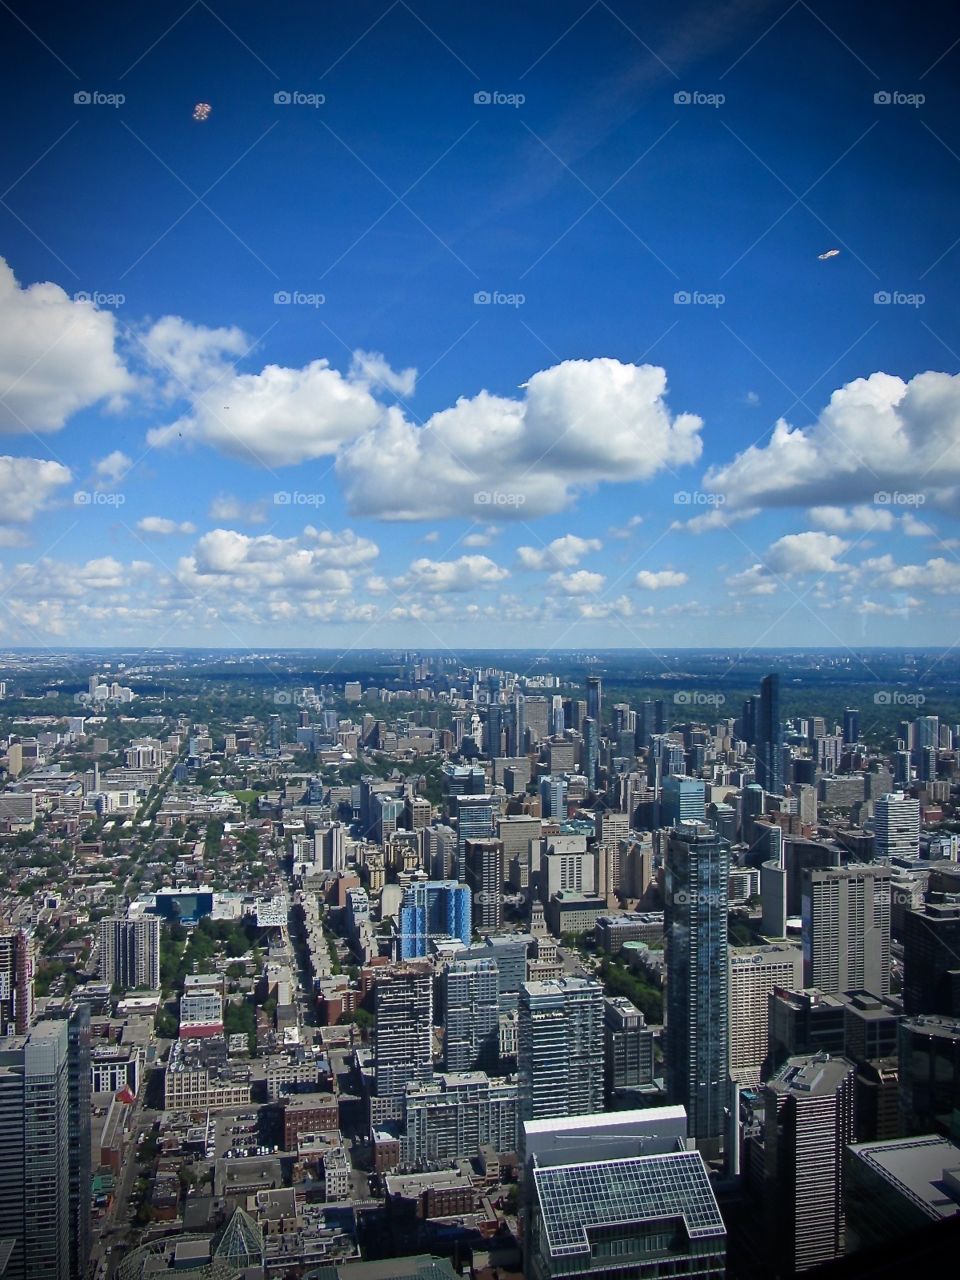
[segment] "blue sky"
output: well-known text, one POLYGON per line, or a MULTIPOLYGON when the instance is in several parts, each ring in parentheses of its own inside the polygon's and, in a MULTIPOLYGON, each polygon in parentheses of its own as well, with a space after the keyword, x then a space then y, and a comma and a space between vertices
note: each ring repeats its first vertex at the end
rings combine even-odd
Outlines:
POLYGON ((476 7, 398 3, 104 5, 95 25, 75 5, 11 3, 0 15, 12 70, 0 86, 7 136, 0 192, 0 644, 98 643, 487 646, 954 644, 957 632, 960 393, 956 307, 960 17, 948 6, 775 3, 648 5, 571 2, 476 7))

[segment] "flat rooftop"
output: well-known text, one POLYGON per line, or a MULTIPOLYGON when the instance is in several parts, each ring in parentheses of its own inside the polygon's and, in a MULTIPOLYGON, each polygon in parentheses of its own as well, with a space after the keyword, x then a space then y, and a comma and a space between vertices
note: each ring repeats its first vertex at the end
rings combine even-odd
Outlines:
POLYGON ((940 1220, 960 1214, 960 1147, 946 1138, 938 1136, 926 1136, 918 1138, 851 1144, 849 1148, 850 1154, 867 1165, 884 1180, 922 1209, 931 1220, 940 1220))

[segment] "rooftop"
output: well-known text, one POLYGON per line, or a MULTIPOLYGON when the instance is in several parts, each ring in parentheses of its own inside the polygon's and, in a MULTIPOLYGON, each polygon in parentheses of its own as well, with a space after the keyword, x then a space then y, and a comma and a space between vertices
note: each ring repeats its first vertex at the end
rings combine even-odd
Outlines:
POLYGON ((926 1136, 916 1138, 853 1144, 848 1148, 851 1156, 861 1161, 917 1206, 933 1221, 960 1214, 960 1147, 942 1136, 926 1136))

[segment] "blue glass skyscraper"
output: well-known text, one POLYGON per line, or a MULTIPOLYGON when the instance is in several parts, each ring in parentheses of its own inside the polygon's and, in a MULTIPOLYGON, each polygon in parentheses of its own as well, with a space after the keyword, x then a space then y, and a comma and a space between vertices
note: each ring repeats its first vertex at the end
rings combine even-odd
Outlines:
POLYGON ((780 699, 779 676, 771 673, 761 681, 760 703, 757 716, 756 731, 756 782, 767 792, 779 796, 783 794, 784 785, 783 766, 783 736, 780 715, 780 699))
POLYGON ((431 938, 445 936, 457 938, 466 946, 470 945, 472 930, 471 897, 469 887, 452 880, 417 882, 408 886, 404 893, 399 913, 400 931, 400 959, 405 960, 428 956, 431 938))

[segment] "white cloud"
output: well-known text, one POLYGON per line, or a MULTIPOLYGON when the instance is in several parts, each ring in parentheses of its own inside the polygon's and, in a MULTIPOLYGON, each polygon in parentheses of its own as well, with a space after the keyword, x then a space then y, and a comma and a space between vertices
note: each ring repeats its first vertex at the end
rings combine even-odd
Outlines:
POLYGON ((645 590, 656 590, 674 588, 684 585, 688 580, 688 575, 683 572, 667 570, 657 571, 641 570, 636 576, 634 585, 645 590))
POLYGON ((770 546, 765 554, 764 561, 768 569, 775 574, 786 577, 808 573, 830 573, 847 571, 850 567, 837 563, 837 557, 849 549, 850 543, 835 535, 816 531, 807 531, 782 537, 770 546))
POLYGON ((950 594, 960 589, 960 562, 940 557, 928 559, 925 564, 895 565, 890 556, 886 556, 866 562, 862 567, 872 573, 875 579, 891 590, 913 589, 926 590, 939 595, 950 594))
POLYGON ((842 507, 830 506, 822 506, 811 508, 807 514, 811 523, 817 527, 835 533, 841 533, 857 531, 888 531, 894 528, 895 520, 888 507, 862 504, 848 510, 842 507))
POLYGON ((234 361, 247 353, 251 344, 243 331, 236 326, 213 328, 193 324, 177 316, 165 316, 153 324, 148 331, 139 337, 147 361, 159 378, 165 393, 172 398, 181 398, 185 393, 193 394, 223 380, 232 373, 234 361))
POLYGON ((416 368, 408 368, 401 371, 394 371, 381 353, 356 350, 353 354, 348 376, 351 381, 359 385, 374 386, 403 397, 410 397, 415 389, 417 373, 416 368))
POLYGON ((726 584, 734 595, 773 595, 777 589, 777 583, 762 564, 756 563, 746 570, 726 578, 726 584))
POLYGON ((0 261, 0 432, 59 430, 75 412, 105 401, 115 405, 136 383, 115 352, 116 320, 111 312, 98 310, 91 302, 73 300, 58 285, 40 282, 22 289, 5 260, 0 261))
POLYGON ((639 515, 634 515, 627 520, 623 526, 610 526, 608 529, 608 534, 615 539, 624 540, 629 538, 634 529, 643 523, 643 517, 639 515))
POLYGON ((602 589, 606 581, 605 575, 581 569, 567 575, 560 572, 553 573, 548 580, 550 587, 567 595, 575 596, 586 595, 595 595, 602 589))
POLYGON ((907 537, 937 537, 936 532, 931 526, 908 511, 901 519, 901 530, 907 537))
POLYGON ((555 539, 548 545, 541 548, 522 546, 516 550, 522 568, 533 570, 555 570, 574 567, 588 554, 602 549, 602 542, 594 538, 586 539, 574 534, 567 534, 555 539))
POLYGON ((192 534, 196 532, 196 526, 190 521, 178 522, 168 518, 157 516, 147 516, 137 521, 137 528, 147 534, 164 536, 176 534, 192 534))
POLYGON ((125 476, 132 465, 132 459, 120 450, 114 450, 96 463, 94 469, 98 487, 110 487, 120 482, 125 476))
POLYGON ((209 519, 226 522, 233 521, 250 524, 266 524, 267 514, 266 501, 246 502, 229 495, 219 495, 211 501, 208 511, 209 519))
POLYGON ((70 470, 62 464, 50 460, 5 456, 0 456, 0 524, 29 522, 38 512, 46 507, 59 489, 73 479, 70 470))
POLYGON ((437 593, 461 592, 495 585, 509 576, 508 571, 483 555, 466 555, 452 561, 437 561, 421 557, 411 564, 406 574, 395 580, 394 587, 432 594, 437 593))
POLYGON ((725 494, 731 506, 834 506, 871 502, 876 494, 924 493, 944 508, 956 507, 960 477, 960 376, 936 372, 919 373, 908 382, 881 371, 856 380, 836 390, 815 424, 804 430, 778 420, 768 444, 751 446, 727 465, 711 468, 704 478, 705 486, 725 494))
POLYGON ((670 525, 671 530, 683 531, 697 535, 734 525, 753 518, 759 514, 759 508, 748 508, 737 511, 732 510, 723 505, 713 507, 706 512, 684 521, 675 521, 670 525))
POLYGON ((612 618, 631 618, 634 613, 633 603, 625 594, 612 601, 607 602, 595 601, 583 601, 578 604, 579 617, 590 620, 600 620, 612 618))
POLYGON ((521 400, 481 392, 433 415, 422 429, 412 424, 397 408, 389 409, 375 427, 346 447, 336 463, 352 512, 399 520, 461 516, 479 503, 496 504, 498 517, 529 518, 565 509, 581 489, 598 483, 647 480, 665 468, 695 462, 702 450, 700 418, 690 414, 671 415, 666 403, 666 373, 661 367, 624 364, 611 358, 566 361, 531 376, 521 400))
POLYGON ((242 592, 271 592, 283 596, 294 590, 306 600, 323 594, 348 592, 353 585, 349 569, 363 569, 380 554, 376 544, 348 530, 338 533, 316 530, 308 525, 299 538, 280 538, 270 534, 253 536, 226 529, 212 530, 199 538, 191 554, 180 558, 177 577, 185 585, 195 589, 212 588, 242 592))
POLYGON ((464 546, 472 548, 490 546, 500 532, 499 526, 491 525, 482 530, 472 532, 466 535, 462 540, 464 546))

